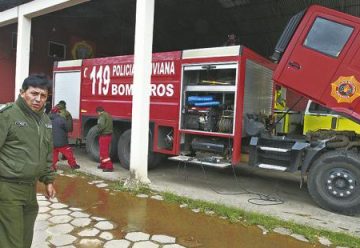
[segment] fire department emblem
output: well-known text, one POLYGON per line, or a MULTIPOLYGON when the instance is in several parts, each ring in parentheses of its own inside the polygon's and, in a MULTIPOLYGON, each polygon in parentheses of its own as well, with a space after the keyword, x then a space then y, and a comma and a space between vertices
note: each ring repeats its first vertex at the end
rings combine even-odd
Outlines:
POLYGON ((355 77, 356 76, 350 76, 346 77, 340 76, 336 81, 331 84, 332 89, 331 94, 336 100, 339 103, 345 102, 346 103, 350 103, 360 96, 360 84, 355 77))

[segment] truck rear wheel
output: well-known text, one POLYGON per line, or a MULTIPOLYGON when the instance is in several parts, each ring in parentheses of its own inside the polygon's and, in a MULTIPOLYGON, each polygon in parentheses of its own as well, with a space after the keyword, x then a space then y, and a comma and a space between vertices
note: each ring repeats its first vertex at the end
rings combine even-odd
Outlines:
MULTIPOLYGON (((99 136, 98 131, 96 126, 92 126, 94 127, 91 127, 87 134, 86 139, 86 150, 87 152, 94 161, 98 162, 100 161, 99 156, 99 136)), ((118 161, 117 152, 118 133, 115 129, 112 136, 112 140, 109 148, 110 152, 110 156, 112 161, 118 161)))
POLYGON ((336 151, 326 153, 314 162, 309 172, 308 181, 308 190, 314 201, 324 209, 348 215, 353 215, 360 212, 360 156, 352 152, 336 151))
MULTIPOLYGON (((123 168, 128 169, 130 168, 130 154, 131 134, 131 129, 129 129, 122 133, 122 134, 119 139, 118 144, 118 155, 120 162, 120 164, 123 168)), ((151 147, 149 145, 148 158, 148 168, 151 169, 155 168, 159 163, 161 161, 162 155, 163 154, 158 154, 153 152, 151 147)), ((149 142, 151 143, 153 139, 149 138, 149 142)))

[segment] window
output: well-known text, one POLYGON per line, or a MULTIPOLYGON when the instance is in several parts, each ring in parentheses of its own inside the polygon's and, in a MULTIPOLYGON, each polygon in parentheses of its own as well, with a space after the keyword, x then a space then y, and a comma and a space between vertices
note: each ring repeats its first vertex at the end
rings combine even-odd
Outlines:
POLYGON ((309 112, 315 114, 331 114, 331 110, 321 105, 314 102, 311 102, 309 109, 309 112))
POLYGON ((313 24, 304 42, 304 46, 315 50, 330 56, 334 57, 338 57, 343 48, 348 40, 354 28, 345 25, 322 18, 318 17, 313 24))
POLYGON ((48 52, 48 56, 52 57, 56 59, 65 59, 66 55, 66 46, 63 44, 51 41, 49 41, 48 52))

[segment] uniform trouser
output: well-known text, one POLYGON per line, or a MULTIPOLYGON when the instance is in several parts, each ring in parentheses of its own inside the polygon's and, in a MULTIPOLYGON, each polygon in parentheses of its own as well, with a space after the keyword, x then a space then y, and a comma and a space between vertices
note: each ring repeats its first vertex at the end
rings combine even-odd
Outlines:
POLYGON ((100 159, 100 167, 104 169, 113 169, 113 164, 109 156, 109 147, 111 142, 112 136, 111 134, 107 135, 100 135, 99 137, 99 141, 100 159))
POLYGON ((0 247, 5 248, 30 248, 32 243, 33 235, 34 223, 38 213, 38 205, 36 197, 36 184, 21 184, 10 182, 4 182, 0 180, 0 247))
POLYGON ((72 148, 68 145, 61 147, 54 147, 53 152, 53 160, 52 165, 55 170, 56 168, 56 164, 58 161, 59 152, 60 153, 62 153, 65 157, 67 160, 70 167, 72 167, 76 165, 77 164, 75 158, 73 154, 72 148))

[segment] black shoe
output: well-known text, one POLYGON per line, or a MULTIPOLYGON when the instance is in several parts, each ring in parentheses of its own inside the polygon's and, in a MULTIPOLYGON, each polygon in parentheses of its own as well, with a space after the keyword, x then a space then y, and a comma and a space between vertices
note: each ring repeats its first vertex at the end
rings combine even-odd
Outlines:
POLYGON ((113 172, 113 168, 105 168, 104 167, 103 172, 113 172))
POLYGON ((71 167, 73 169, 79 169, 81 167, 77 164, 71 167))

